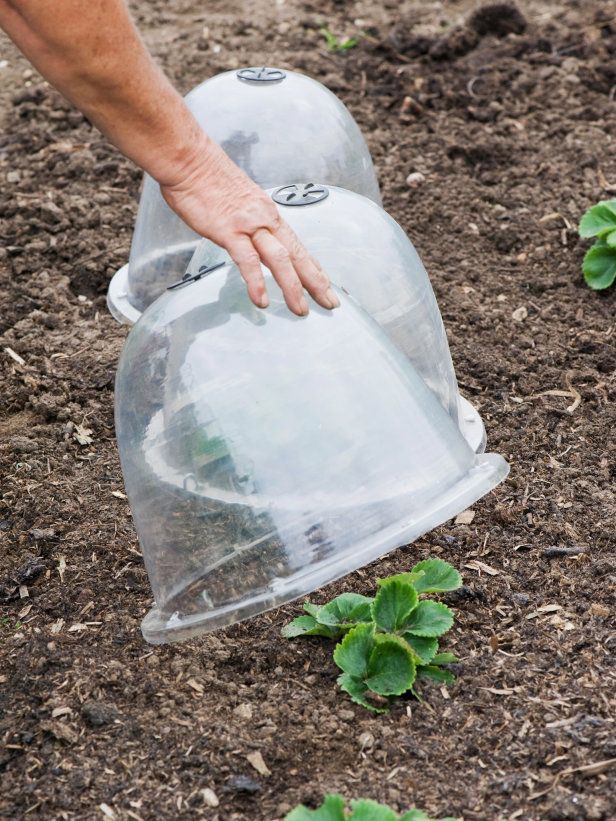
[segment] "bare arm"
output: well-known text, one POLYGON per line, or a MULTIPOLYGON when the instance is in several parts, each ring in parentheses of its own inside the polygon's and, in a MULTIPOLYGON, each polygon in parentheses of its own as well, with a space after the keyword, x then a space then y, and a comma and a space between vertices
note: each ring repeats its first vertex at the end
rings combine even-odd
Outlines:
POLYGON ((259 262, 268 266, 283 291, 289 309, 300 315, 308 312, 304 288, 324 307, 333 308, 338 304, 328 279, 278 214, 275 204, 227 156, 222 149, 202 131, 183 100, 151 58, 130 17, 124 0, 0 0, 0 25, 44 77, 85 114, 112 143, 159 182, 165 200, 192 229, 226 248, 239 267, 253 302, 262 308, 269 304, 259 262))

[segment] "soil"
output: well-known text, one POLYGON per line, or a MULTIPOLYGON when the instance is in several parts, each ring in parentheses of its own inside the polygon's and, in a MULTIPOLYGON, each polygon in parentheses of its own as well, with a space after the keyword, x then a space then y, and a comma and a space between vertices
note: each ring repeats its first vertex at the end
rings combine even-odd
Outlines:
POLYGON ((3 386, 0 413, 0 818, 46 819, 133 818, 281 819, 299 801, 315 807, 329 791, 471 819, 591 820, 616 819, 616 564, 615 559, 616 291, 598 294, 585 287, 579 269, 586 244, 576 239, 576 222, 589 204, 616 193, 616 2, 560 0, 477 10, 463 2, 253 0, 216 2, 141 0, 132 4, 147 42, 182 91, 224 68, 269 63, 310 73, 343 98, 365 132, 379 172, 386 207, 410 234, 430 272, 445 321, 462 391, 480 408, 488 429, 489 449, 505 454, 513 466, 509 480, 475 506, 472 524, 449 524, 313 596, 319 602, 344 589, 371 595, 376 577, 409 568, 417 559, 441 555, 462 569, 464 589, 445 598, 456 609, 457 625, 445 645, 461 658, 454 687, 424 687, 425 704, 402 700, 384 717, 370 715, 337 691, 330 645, 318 639, 283 641, 279 629, 301 609, 297 603, 189 643, 156 648, 145 645, 138 627, 152 600, 123 488, 113 431, 113 378, 126 331, 107 315, 104 296, 110 277, 127 259, 141 176, 4 41, 0 39, 0 179, 0 372, 3 386), (328 52, 320 28, 324 23, 338 36, 367 33, 358 46, 340 54, 328 52), (246 757, 259 751, 271 774, 261 775, 246 757))

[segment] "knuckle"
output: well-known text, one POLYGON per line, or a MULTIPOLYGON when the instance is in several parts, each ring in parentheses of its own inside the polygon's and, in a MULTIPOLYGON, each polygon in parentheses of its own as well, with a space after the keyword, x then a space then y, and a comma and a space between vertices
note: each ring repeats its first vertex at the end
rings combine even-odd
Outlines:
POLYGON ((238 256, 234 261, 241 267, 252 268, 258 267, 260 262, 259 256, 255 251, 251 252, 247 251, 238 256))
POLYGON ((276 264, 287 264, 290 260, 290 256, 287 250, 282 246, 278 246, 272 253, 272 261, 276 264))

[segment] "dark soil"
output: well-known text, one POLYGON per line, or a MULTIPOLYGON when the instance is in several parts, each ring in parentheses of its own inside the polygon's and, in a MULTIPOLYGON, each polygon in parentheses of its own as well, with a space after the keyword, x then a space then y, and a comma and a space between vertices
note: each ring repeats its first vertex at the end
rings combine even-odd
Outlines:
POLYGON ((143 642, 138 625, 152 601, 123 489, 113 434, 113 378, 125 331, 108 316, 103 298, 111 275, 127 258, 141 175, 34 73, 5 41, 0 41, 3 129, 0 141, 0 372, 3 384, 0 417, 0 817, 8 819, 179 818, 278 820, 299 801, 315 806, 327 790, 472 819, 613 820, 616 816, 616 556, 614 531, 616 459, 616 291, 598 294, 586 289, 579 271, 584 248, 574 228, 588 204, 616 193, 616 3, 603 0, 534 2, 477 12, 461 3, 267 1, 214 3, 142 1, 133 4, 148 42, 182 91, 217 71, 245 64, 273 63, 311 73, 344 99, 364 130, 378 166, 386 207, 412 236, 431 274, 448 331, 462 391, 482 410, 491 449, 505 454, 513 466, 509 480, 478 504, 472 525, 449 524, 316 595, 318 600, 342 590, 372 593, 375 577, 407 568, 419 558, 438 555, 456 564, 466 576, 464 590, 448 598, 457 611, 457 627, 445 645, 461 657, 456 686, 425 688, 426 705, 401 700, 386 717, 373 717, 337 691, 330 647, 317 639, 284 642, 279 628, 301 608, 295 604, 197 641, 154 649, 143 642), (359 46, 345 54, 327 53, 319 28, 324 23, 339 36, 368 33, 359 46), (259 775, 246 758, 259 750, 272 775, 259 775), (422 172, 426 182, 412 189, 404 182, 409 172, 422 172), (218 795, 218 809, 205 805, 206 787, 218 795))

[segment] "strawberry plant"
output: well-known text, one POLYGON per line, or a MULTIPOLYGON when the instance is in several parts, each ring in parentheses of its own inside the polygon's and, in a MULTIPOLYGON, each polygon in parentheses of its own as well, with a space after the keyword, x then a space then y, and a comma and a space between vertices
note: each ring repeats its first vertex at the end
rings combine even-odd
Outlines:
POLYGON ((452 684, 455 676, 444 667, 458 660, 453 654, 439 652, 439 638, 452 627, 454 618, 450 609, 442 603, 420 597, 426 594, 456 590, 462 583, 460 575, 450 564, 437 558, 418 562, 410 571, 377 581, 378 590, 374 598, 352 593, 344 593, 321 607, 307 601, 304 605, 305 614, 296 618, 283 628, 282 635, 287 638, 302 636, 319 636, 339 641, 334 650, 334 661, 341 671, 337 681, 340 687, 357 703, 375 712, 385 712, 392 699, 409 691, 419 698, 415 689, 416 678, 425 677, 452 684))
POLYGON ((616 200, 607 200, 599 203, 590 208, 581 219, 579 227, 579 233, 582 238, 597 238, 594 244, 587 252, 583 261, 583 271, 586 283, 595 290, 605 289, 612 285, 616 279, 616 200))
MULTIPOLYGON (((326 796, 323 804, 317 810, 310 810, 302 805, 298 806, 287 815, 285 821, 438 821, 434 819, 430 819, 422 810, 413 809, 399 816, 396 812, 387 806, 368 799, 352 801, 350 813, 346 809, 346 802, 342 796, 333 794, 326 796)), ((449 817, 439 821, 456 821, 456 819, 449 817)))

